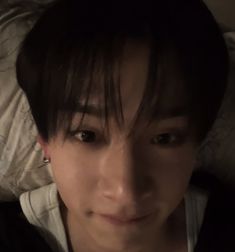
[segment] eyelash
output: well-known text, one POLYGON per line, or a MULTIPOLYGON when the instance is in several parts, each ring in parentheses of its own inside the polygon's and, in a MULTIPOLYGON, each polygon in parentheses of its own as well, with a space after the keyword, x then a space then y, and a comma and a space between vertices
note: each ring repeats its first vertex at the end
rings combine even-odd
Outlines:
POLYGON ((166 147, 170 147, 179 146, 183 144, 186 140, 186 138, 187 134, 185 132, 181 131, 176 131, 174 132, 170 132, 162 133, 157 135, 151 139, 151 144, 156 145, 160 145, 166 147))
MULTIPOLYGON (((178 131, 162 133, 155 136, 151 138, 150 143, 153 145, 158 145, 162 147, 173 147, 178 146, 184 143, 186 139, 187 134, 183 131, 178 130, 178 131)), ((102 141, 102 137, 97 137, 98 134, 95 131, 91 130, 75 130, 77 131, 73 131, 69 132, 70 136, 77 141, 78 141, 85 144, 94 144, 101 143, 102 141), (85 140, 83 139, 81 138, 85 138, 85 140)))
POLYGON ((71 137, 77 141, 84 143, 93 143, 97 141, 97 137, 95 131, 91 130, 73 130, 75 131, 70 131, 69 133, 70 137, 71 137), (85 141, 80 138, 85 137, 87 138, 87 141, 85 141), (89 136, 88 134, 93 134, 89 136), (90 136, 90 140, 89 138, 90 136))

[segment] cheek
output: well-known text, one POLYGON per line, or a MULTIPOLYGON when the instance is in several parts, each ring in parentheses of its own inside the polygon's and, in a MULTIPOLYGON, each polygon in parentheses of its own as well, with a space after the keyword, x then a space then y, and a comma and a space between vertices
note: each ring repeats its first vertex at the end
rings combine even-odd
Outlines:
POLYGON ((178 202, 184 195, 186 191, 194 168, 195 162, 196 152, 196 148, 190 145, 185 145, 187 146, 181 148, 169 150, 163 150, 156 152, 152 156, 151 163, 147 166, 151 167, 151 176, 154 177, 157 192, 159 197, 164 200, 168 199, 174 204, 178 202))
POLYGON ((147 152, 151 157, 150 157, 146 159, 150 161, 149 166, 153 167, 154 170, 164 173, 168 173, 168 175, 173 174, 180 176, 188 176, 188 174, 191 174, 195 164, 196 156, 197 152, 195 147, 192 144, 188 144, 178 148, 168 148, 156 150, 152 149, 147 152))
POLYGON ((95 166, 95 157, 87 157, 87 154, 84 152, 79 152, 75 149, 68 146, 64 146, 63 148, 55 148, 50 152, 52 172, 53 172, 53 177, 56 184, 61 197, 68 209, 77 209, 88 204, 87 199, 91 200, 94 195, 97 182, 98 178, 97 170, 95 166))

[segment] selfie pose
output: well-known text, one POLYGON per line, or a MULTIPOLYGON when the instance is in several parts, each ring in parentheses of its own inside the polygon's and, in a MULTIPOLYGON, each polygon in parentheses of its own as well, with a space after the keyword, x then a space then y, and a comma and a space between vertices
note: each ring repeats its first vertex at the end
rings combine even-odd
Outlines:
POLYGON ((39 133, 38 140, 44 152, 44 162, 51 165, 54 183, 23 193, 17 203, 0 203, 0 251, 103 252, 197 252, 235 251, 233 232, 235 222, 234 215, 233 190, 224 186, 212 176, 201 172, 197 162, 198 150, 215 120, 226 89, 228 70, 228 54, 221 32, 209 10, 201 0, 127 1, 98 1, 61 0, 51 3, 22 42, 16 64, 17 81, 27 97, 33 117, 39 133))

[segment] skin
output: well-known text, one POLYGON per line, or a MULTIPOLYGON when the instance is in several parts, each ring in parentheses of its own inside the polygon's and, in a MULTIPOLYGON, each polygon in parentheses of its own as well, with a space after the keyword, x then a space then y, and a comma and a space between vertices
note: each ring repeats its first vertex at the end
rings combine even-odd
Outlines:
MULTIPOLYGON (((50 157, 54 180, 57 185, 62 202, 61 212, 72 251, 87 252, 143 252, 166 251, 187 251, 187 247, 185 231, 184 195, 187 190, 189 182, 195 163, 195 158, 198 146, 194 140, 193 134, 188 129, 188 119, 186 115, 172 116, 156 119, 152 124, 146 125, 146 120, 140 121, 135 127, 132 135, 128 134, 143 94, 144 87, 147 76, 149 50, 145 44, 131 44, 126 46, 123 63, 121 67, 121 93, 125 125, 120 128, 116 125, 114 118, 110 117, 109 134, 104 131, 101 118, 97 115, 89 114, 85 116, 81 130, 73 134, 64 141, 62 132, 58 132, 58 134, 47 142, 40 138, 39 139, 46 156, 50 157), (118 226, 111 224, 101 217, 100 214, 124 215, 128 216, 148 214, 153 213, 148 219, 140 224, 118 226), (97 138, 89 143, 83 140, 93 132, 97 138), (82 134, 82 130, 87 130, 92 132, 86 132, 82 134)), ((72 127, 76 128, 82 115, 77 113, 73 120, 72 127)), ((93 104, 97 104, 100 100, 94 96, 89 100, 93 104)))

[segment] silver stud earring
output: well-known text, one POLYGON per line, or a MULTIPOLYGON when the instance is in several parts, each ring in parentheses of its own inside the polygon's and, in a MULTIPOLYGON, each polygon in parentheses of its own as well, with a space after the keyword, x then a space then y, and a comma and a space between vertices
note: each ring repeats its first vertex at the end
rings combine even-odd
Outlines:
POLYGON ((43 160, 44 164, 46 164, 50 163, 51 159, 50 161, 50 158, 44 157, 43 160))

